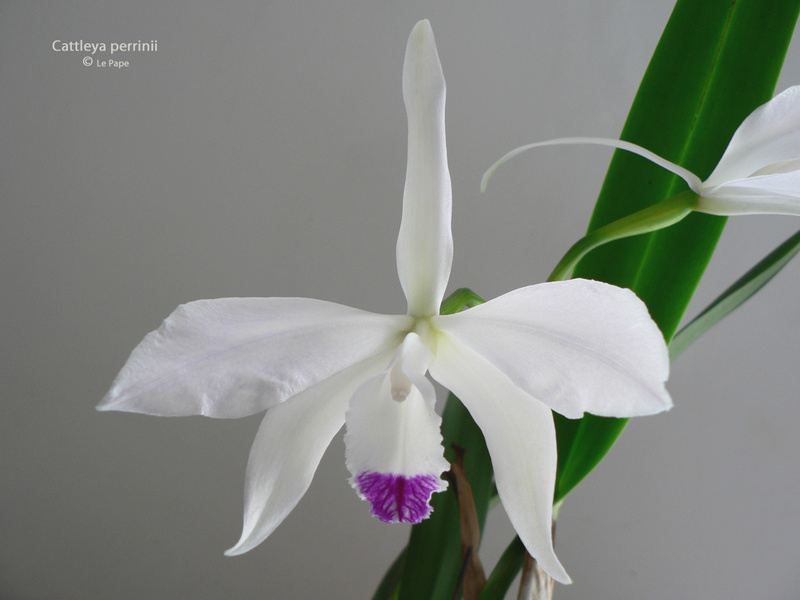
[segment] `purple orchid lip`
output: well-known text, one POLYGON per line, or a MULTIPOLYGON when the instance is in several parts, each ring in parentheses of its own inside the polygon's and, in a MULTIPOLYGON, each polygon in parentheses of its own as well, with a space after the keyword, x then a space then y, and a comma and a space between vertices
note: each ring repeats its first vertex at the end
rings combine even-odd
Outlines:
POLYGON ((370 502, 372 515, 387 523, 409 523, 416 524, 427 518, 433 510, 429 503, 432 494, 440 488, 441 482, 439 478, 433 475, 422 475, 408 476, 367 471, 360 474, 355 478, 361 497, 370 502))

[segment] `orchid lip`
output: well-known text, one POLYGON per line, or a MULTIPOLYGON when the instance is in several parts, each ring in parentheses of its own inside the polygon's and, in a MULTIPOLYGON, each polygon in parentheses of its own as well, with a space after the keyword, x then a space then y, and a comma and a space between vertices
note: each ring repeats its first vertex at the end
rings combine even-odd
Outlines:
POLYGON ((427 518, 433 510, 429 503, 432 494, 440 490, 442 481, 437 476, 428 474, 410 476, 369 471, 358 474, 354 479, 360 496, 370 503, 372 515, 386 523, 406 523, 417 524, 427 518))

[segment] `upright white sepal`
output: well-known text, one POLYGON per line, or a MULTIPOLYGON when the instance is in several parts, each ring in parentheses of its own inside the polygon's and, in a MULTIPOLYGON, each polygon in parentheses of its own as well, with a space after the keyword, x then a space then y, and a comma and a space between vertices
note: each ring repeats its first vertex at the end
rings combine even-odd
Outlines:
POLYGON ((451 225, 452 190, 447 161, 445 131, 445 83, 430 23, 425 19, 416 24, 408 40, 403 73, 403 94, 408 118, 408 158, 402 218, 397 245, 397 265, 400 281, 408 303, 408 314, 421 317, 437 314, 450 274, 453 252, 451 225))

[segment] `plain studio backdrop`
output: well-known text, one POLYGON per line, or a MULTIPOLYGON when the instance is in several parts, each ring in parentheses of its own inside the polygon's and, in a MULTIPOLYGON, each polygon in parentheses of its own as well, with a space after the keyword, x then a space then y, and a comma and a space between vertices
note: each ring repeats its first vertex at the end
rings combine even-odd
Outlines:
MULTIPOLYGON (((237 296, 298 296, 320 298, 388 314, 405 311, 394 258, 405 168, 406 126, 400 83, 405 41, 416 20, 431 19, 448 85, 447 131, 454 196, 455 261, 449 290, 468 285, 486 298, 542 280, 587 224, 611 151, 599 148, 547 148, 522 156, 499 171, 482 197, 479 176, 497 157, 522 143, 569 135, 616 137, 672 6, 672 0, 365 2, 187 1, 120 3, 72 0, 59 3, 5 1, 0 12, 1 235, 0 596, 3 600, 367 598, 408 537, 408 527, 380 524, 348 485, 341 435, 331 445, 305 498, 269 540, 243 557, 222 556, 240 535, 245 464, 260 416, 239 420, 167 419, 93 410, 134 346, 179 304, 196 299, 237 296), (110 53, 111 43, 157 42, 157 50, 110 53), (107 45, 97 53, 63 50, 60 44, 81 41, 107 45), (128 67, 98 66, 101 60, 128 61, 128 67)), ((798 290, 800 263, 795 263, 743 308, 706 335, 673 365, 669 387, 676 406, 668 414, 632 420, 613 451, 563 505, 557 538, 558 554, 576 583, 556 588, 556 599, 796 598, 800 585, 799 437, 798 290)), ((731 220, 691 310, 691 315, 798 227, 800 218, 743 217, 731 220)), ((490 567, 514 534, 499 507, 490 515, 482 559, 490 567)), ((791 46, 779 90, 800 81, 800 46, 791 46)))

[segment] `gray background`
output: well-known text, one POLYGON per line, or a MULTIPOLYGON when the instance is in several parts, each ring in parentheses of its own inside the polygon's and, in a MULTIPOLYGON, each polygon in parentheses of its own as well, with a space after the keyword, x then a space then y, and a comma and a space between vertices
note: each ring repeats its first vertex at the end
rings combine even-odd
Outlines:
MULTIPOLYGON (((448 84, 447 126, 454 191, 455 260, 450 288, 468 285, 487 298, 543 279, 586 224, 611 152, 603 149, 571 147, 541 150, 504 167, 481 198, 478 177, 502 153, 522 143, 565 135, 617 136, 646 64, 671 10, 670 0, 365 2, 142 1, 115 4, 84 0, 53 3, 4 1, 0 8, 0 183, 3 205, 0 226, 0 319, 0 599, 365 598, 406 540, 408 529, 375 521, 347 484, 341 438, 331 446, 305 499, 269 540, 242 558, 223 557, 240 533, 243 478, 247 454, 259 420, 164 419, 93 411, 133 346, 181 302, 229 296, 308 296, 382 312, 405 311, 393 261, 405 166, 405 122, 399 79, 406 37, 418 18, 431 18, 448 84), (114 42, 158 39, 158 52, 115 55, 131 63, 121 71, 82 66, 83 53, 52 51, 57 39, 114 42)), ((800 264, 794 264, 751 303, 696 344, 674 365, 669 385, 676 407, 668 414, 633 421, 609 456, 564 505, 558 530, 558 554, 576 583, 556 590, 556 599, 796 598, 800 592, 797 425, 800 421, 796 293, 800 264)), ((799 225, 791 218, 745 217, 731 222, 691 311, 695 312, 799 225)), ((491 565, 513 534, 500 508, 490 516, 483 561, 491 565)), ((792 46, 780 88, 800 82, 800 47, 792 46)))

